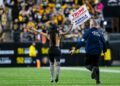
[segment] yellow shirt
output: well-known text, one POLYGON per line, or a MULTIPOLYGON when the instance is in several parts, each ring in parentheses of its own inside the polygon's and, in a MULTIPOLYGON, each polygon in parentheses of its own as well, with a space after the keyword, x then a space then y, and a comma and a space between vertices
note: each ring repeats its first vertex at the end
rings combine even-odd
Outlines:
POLYGON ((33 21, 29 21, 27 24, 27 25, 28 28, 33 27, 31 28, 36 28, 35 23, 33 21))
POLYGON ((32 57, 36 57, 37 56, 36 49, 34 45, 31 45, 29 48, 29 56, 32 57))

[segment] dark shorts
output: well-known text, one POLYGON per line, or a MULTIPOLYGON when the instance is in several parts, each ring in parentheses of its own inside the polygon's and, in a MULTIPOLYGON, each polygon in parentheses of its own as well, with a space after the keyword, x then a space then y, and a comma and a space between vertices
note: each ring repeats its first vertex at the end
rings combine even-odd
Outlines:
POLYGON ((49 50, 49 60, 54 63, 54 60, 59 61, 60 61, 61 53, 61 51, 59 47, 50 47, 49 50))
POLYGON ((86 54, 86 58, 85 65, 98 66, 99 66, 99 62, 100 54, 90 55, 91 54, 86 54))

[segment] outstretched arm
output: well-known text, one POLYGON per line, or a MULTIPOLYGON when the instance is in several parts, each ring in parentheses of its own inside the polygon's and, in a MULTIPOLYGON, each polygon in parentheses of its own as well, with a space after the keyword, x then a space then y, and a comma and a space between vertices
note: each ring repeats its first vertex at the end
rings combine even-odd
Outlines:
POLYGON ((41 31, 42 30, 38 30, 31 28, 33 29, 29 29, 30 32, 40 33, 42 35, 48 38, 48 34, 41 31))
POLYGON ((85 45, 86 41, 84 40, 87 40, 89 33, 89 29, 88 31, 84 31, 86 32, 84 33, 82 39, 77 43, 75 47, 71 47, 73 48, 70 50, 71 55, 74 54, 75 51, 81 47, 85 45))
POLYGON ((77 43, 76 46, 71 48, 70 53, 71 55, 75 53, 74 52, 84 45, 85 45, 85 41, 83 39, 77 43))

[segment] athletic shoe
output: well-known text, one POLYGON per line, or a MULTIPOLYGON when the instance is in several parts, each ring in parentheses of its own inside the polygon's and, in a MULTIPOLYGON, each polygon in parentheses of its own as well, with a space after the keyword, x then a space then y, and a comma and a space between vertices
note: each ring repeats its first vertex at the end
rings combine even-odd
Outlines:
POLYGON ((57 84, 58 81, 58 77, 56 77, 55 81, 57 84))
POLYGON ((97 80, 96 79, 96 84, 100 84, 101 82, 97 80))
POLYGON ((52 83, 55 81, 53 80, 49 81, 52 83))
POLYGON ((96 68, 93 68, 91 75, 91 77, 92 79, 96 79, 96 68))

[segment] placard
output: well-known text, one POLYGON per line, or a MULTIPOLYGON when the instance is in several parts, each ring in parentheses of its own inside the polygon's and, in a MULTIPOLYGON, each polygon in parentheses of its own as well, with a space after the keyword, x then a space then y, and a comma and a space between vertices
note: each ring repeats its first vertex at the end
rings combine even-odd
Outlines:
POLYGON ((77 11, 76 9, 76 11, 71 13, 72 19, 71 18, 72 23, 73 23, 78 26, 82 24, 91 18, 91 16, 87 9, 86 5, 81 6, 77 11))

